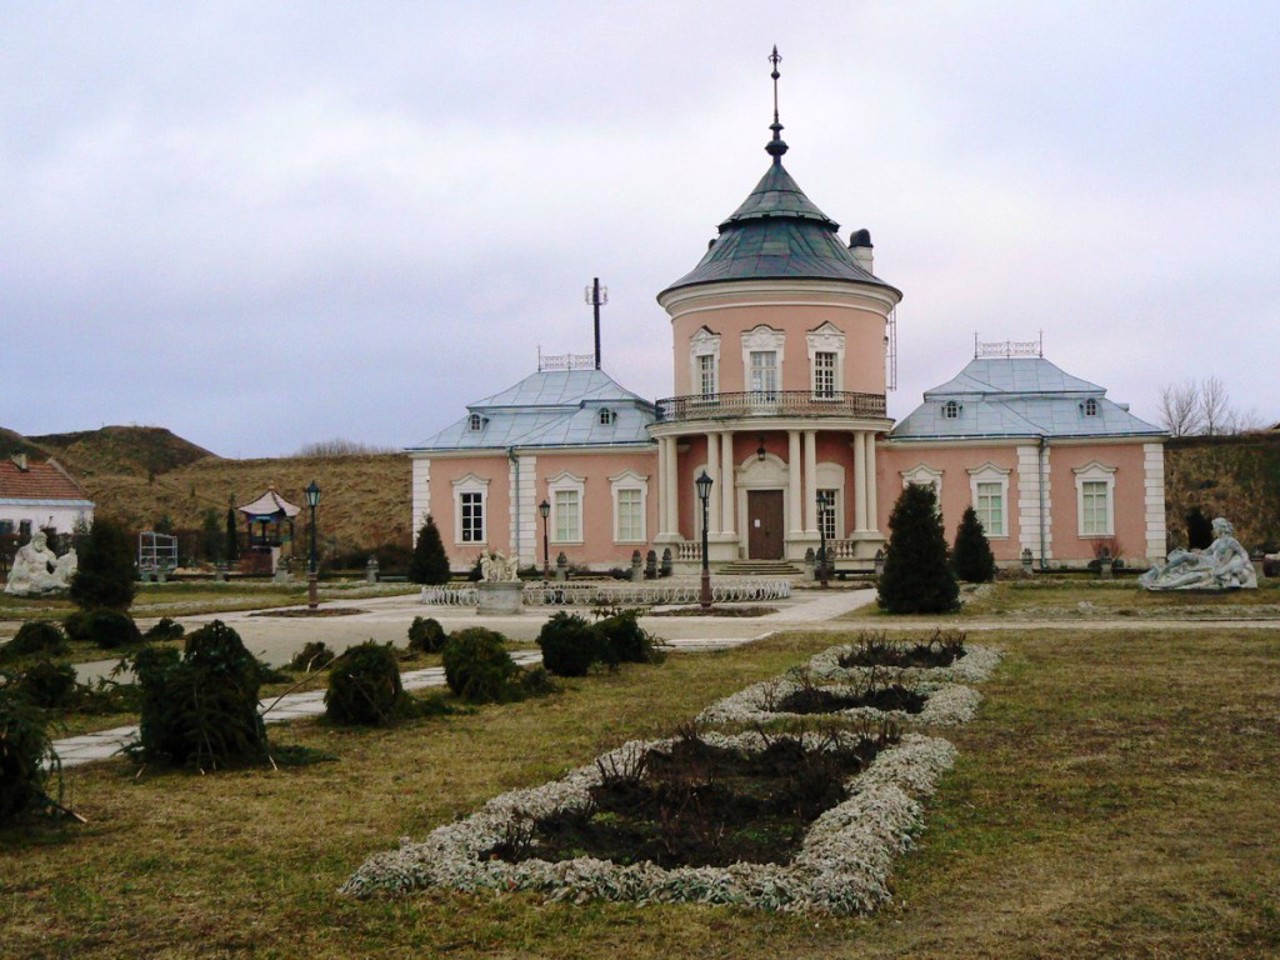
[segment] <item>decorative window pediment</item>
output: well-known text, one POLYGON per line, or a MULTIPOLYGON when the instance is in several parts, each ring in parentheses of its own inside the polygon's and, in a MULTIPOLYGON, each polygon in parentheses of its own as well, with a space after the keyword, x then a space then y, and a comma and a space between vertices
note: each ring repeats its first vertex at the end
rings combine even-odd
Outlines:
POLYGON ((1095 460, 1073 469, 1076 478, 1078 534, 1082 537, 1114 537, 1115 477, 1117 468, 1095 460))
POLYGON ((941 496, 944 471, 934 469, 922 462, 909 470, 901 473, 903 480, 903 489, 912 484, 920 486, 932 487, 936 499, 937 509, 941 511, 941 496))

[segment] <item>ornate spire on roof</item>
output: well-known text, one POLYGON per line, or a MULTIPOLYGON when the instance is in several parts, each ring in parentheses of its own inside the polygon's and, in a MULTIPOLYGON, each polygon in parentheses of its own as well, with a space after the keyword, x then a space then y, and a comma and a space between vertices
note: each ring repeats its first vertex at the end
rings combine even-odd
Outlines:
POLYGON ((778 100, 778 80, 780 76, 778 65, 782 59, 775 44, 769 59, 772 65, 771 77, 773 81, 773 90, 774 102, 773 123, 769 126, 773 133, 772 139, 764 148, 773 157, 774 164, 781 165, 781 156, 789 150, 787 144, 781 139, 780 134, 784 128, 779 119, 778 100))

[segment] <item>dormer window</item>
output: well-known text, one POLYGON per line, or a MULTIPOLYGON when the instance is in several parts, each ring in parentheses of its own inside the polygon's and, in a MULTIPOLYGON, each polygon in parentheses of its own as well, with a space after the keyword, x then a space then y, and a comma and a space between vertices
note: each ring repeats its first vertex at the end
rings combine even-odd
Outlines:
POLYGON ((943 419, 953 420, 959 418, 962 407, 956 400, 947 400, 942 407, 942 415, 943 419))
POLYGON ((468 429, 473 432, 477 432, 482 431, 488 419, 477 413, 474 413, 469 416, 468 423, 468 429))
POLYGON ((1099 410, 1099 406, 1097 400, 1093 398, 1090 398, 1085 400, 1081 406, 1083 415, 1087 417, 1097 417, 1099 410))
POLYGON ((602 408, 599 412, 598 420, 600 425, 605 426, 611 426, 615 424, 617 417, 616 412, 608 408, 602 408))

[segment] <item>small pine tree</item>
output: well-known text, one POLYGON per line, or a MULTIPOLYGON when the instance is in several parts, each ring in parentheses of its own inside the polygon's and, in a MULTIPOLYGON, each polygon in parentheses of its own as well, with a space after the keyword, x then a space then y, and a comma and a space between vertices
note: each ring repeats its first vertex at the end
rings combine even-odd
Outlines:
POLYGON ((236 513, 234 507, 228 507, 225 522, 225 537, 224 560, 229 565, 233 564, 239 559, 238 542, 238 527, 236 513))
POLYGON ((1210 546, 1214 539, 1214 534, 1211 521, 1203 512, 1200 507, 1196 506, 1189 511, 1186 518, 1188 545, 1191 549, 1204 549, 1210 546))
POLYGON ((947 556, 947 545, 934 491, 931 486, 908 484, 896 503, 889 520, 891 532, 883 574, 878 584, 878 603, 889 613, 940 613, 952 610, 957 606, 958 586, 947 556))
POLYGON ((78 555, 78 569, 71 582, 70 599, 84 610, 106 609, 125 610, 130 606, 136 592, 134 554, 134 547, 130 537, 122 526, 108 518, 98 517, 93 523, 82 554, 78 555))
POLYGON ((447 583, 450 578, 450 565, 440 534, 432 516, 428 515, 418 535, 409 569, 409 577, 412 582, 421 584, 434 585, 447 583))
POLYGON ((205 559, 211 562, 221 561, 225 545, 225 541, 220 526, 217 509, 209 508, 204 513, 202 523, 201 548, 205 559))
POLYGON ((971 505, 965 511, 957 529, 953 553, 953 562, 956 575, 960 580, 976 583, 989 582, 994 579, 996 571, 995 559, 981 523, 978 519, 975 511, 971 505))

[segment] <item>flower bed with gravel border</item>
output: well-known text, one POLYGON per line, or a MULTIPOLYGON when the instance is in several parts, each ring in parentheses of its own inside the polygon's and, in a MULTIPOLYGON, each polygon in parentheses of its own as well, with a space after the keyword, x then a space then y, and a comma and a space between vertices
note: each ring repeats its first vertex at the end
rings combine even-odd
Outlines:
MULTIPOLYGON (((981 700, 980 694, 971 688, 957 684, 928 682, 911 684, 910 689, 928 696, 921 713, 909 713, 899 710, 884 711, 869 707, 857 707, 826 713, 801 714, 777 710, 776 706, 788 697, 805 689, 806 683, 790 675, 756 683, 711 705, 698 716, 698 723, 721 723, 752 724, 782 721, 846 720, 859 722, 889 720, 901 724, 946 726, 964 723, 972 719, 981 700)), ((838 695, 852 696, 866 692, 864 686, 833 684, 821 686, 822 690, 838 695)))
POLYGON ((808 661, 808 668, 813 678, 825 681, 858 681, 867 678, 873 671, 882 676, 889 670, 894 678, 905 683, 916 681, 971 683, 986 681, 1004 656, 999 649, 987 646, 965 644, 965 655, 946 667, 902 667, 864 666, 844 667, 840 665, 840 657, 856 652, 860 644, 840 644, 817 654, 808 661))
MULTIPOLYGON (((373 855, 339 890, 343 894, 363 897, 440 886, 461 890, 534 891, 553 899, 580 902, 596 899, 636 902, 688 902, 737 905, 774 911, 849 914, 869 911, 889 896, 887 881, 895 857, 908 849, 924 822, 918 798, 931 794, 940 775, 952 766, 956 749, 946 740, 907 733, 900 743, 882 751, 864 772, 846 781, 851 797, 819 816, 810 826, 799 853, 787 864, 736 863, 726 867, 687 867, 664 869, 648 861, 624 866, 591 857, 552 862, 532 858, 514 863, 482 857, 524 824, 564 811, 584 809, 590 802, 589 789, 601 781, 600 768, 594 763, 539 787, 509 792, 493 799, 467 819, 436 828, 421 844, 403 839, 399 850, 373 855)), ((673 740, 650 742, 633 741, 599 758, 601 766, 633 764, 636 752, 667 748, 673 740)), ((728 737, 713 733, 704 735, 706 743, 762 751, 769 740, 755 732, 728 737)), ((818 749, 825 740, 814 734, 806 734, 805 746, 818 749)))

